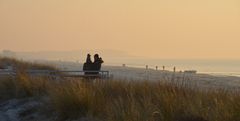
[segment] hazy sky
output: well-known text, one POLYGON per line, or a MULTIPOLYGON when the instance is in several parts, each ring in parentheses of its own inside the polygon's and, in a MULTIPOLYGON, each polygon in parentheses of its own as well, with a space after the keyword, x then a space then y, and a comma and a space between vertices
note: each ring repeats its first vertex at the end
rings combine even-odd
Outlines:
POLYGON ((130 54, 138 56, 143 56, 151 58, 211 58, 240 59, 240 0, 0 0, 0 50, 7 49, 19 51, 65 50, 96 49, 111 49, 124 51, 130 54))

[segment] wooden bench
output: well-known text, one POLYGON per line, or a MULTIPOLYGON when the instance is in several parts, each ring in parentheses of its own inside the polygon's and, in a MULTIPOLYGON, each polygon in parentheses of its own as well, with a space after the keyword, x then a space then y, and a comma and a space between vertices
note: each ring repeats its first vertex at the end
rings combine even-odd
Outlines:
MULTIPOLYGON (((110 78, 109 71, 91 71, 73 70, 75 71, 71 70, 62 71, 45 70, 29 70, 25 72, 32 76, 50 76, 67 77, 84 78, 95 78, 106 79, 110 78), (84 74, 88 72, 93 73, 99 73, 97 74, 84 74)), ((16 71, 10 70, 0 70, 0 76, 3 75, 7 75, 16 76, 16 71)))

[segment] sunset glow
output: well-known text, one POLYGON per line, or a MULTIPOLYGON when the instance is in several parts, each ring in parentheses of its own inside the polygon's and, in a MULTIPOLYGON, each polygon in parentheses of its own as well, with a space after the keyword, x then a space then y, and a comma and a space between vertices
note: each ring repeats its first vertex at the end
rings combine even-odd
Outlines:
POLYGON ((7 49, 15 51, 35 51, 58 50, 65 51, 87 49, 107 49, 124 51, 135 56, 141 56, 151 58, 165 58, 190 59, 194 58, 213 59, 240 59, 240 4, 239 0, 121 0, 117 1, 113 0, 25 0, 0 0, 0 50, 7 49))

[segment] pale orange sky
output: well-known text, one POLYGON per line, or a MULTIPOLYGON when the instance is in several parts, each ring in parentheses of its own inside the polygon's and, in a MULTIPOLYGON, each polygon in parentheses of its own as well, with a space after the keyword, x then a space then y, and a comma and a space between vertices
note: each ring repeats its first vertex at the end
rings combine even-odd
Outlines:
POLYGON ((186 59, 197 58, 205 58, 214 59, 218 58, 231 59, 240 59, 240 0, 0 0, 0 50, 7 49, 18 51, 66 50, 95 49, 107 49, 120 50, 136 56, 143 56, 151 58, 182 58, 186 59))

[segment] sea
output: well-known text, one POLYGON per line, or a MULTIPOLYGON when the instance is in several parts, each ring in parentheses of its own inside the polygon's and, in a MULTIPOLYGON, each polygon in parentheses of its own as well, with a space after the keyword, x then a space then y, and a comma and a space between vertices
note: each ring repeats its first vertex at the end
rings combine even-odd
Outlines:
POLYGON ((137 60, 128 60, 119 62, 109 63, 105 65, 123 66, 130 67, 145 68, 152 69, 163 70, 163 66, 165 70, 173 71, 173 70, 175 66, 176 71, 195 70, 197 71, 197 73, 209 74, 217 76, 236 76, 240 77, 240 60, 206 60, 208 59, 202 60, 193 60, 181 59, 183 60, 177 59, 162 59, 154 60, 141 59, 137 60))

